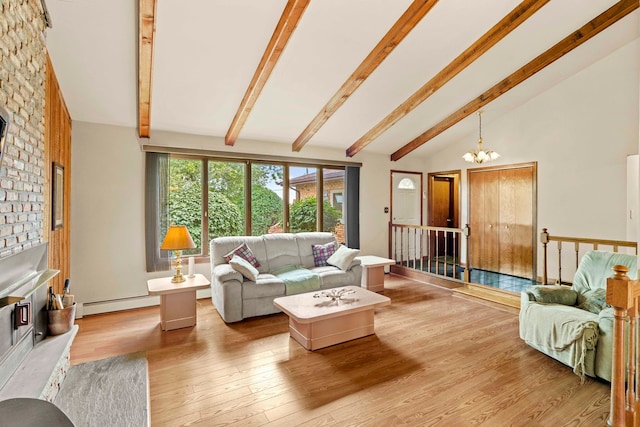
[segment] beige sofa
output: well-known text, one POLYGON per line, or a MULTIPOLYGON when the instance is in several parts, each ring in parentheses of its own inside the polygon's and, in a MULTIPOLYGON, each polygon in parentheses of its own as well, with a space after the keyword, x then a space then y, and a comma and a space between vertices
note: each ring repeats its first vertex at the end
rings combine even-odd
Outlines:
POLYGON ((344 270, 331 265, 315 267, 312 245, 324 245, 331 242, 337 242, 331 233, 319 232, 307 232, 305 233, 284 233, 259 236, 236 236, 215 238, 210 243, 212 302, 225 322, 236 322, 250 317, 270 314, 280 312, 273 304, 273 299, 286 295, 286 287, 283 280, 271 273, 291 265, 299 266, 317 274, 320 280, 319 289, 326 289, 350 285, 361 286, 362 269, 359 260, 353 260, 344 270), (251 281, 226 261, 225 256, 243 243, 247 245, 259 263, 257 280, 251 281))

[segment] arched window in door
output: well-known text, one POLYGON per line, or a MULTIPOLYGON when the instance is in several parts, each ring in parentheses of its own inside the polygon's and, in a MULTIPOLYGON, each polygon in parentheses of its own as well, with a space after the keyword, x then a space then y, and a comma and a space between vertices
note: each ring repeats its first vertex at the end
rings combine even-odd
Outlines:
POLYGON ((397 188, 403 190, 414 190, 415 188, 415 184, 413 180, 409 178, 403 178, 398 184, 397 188))

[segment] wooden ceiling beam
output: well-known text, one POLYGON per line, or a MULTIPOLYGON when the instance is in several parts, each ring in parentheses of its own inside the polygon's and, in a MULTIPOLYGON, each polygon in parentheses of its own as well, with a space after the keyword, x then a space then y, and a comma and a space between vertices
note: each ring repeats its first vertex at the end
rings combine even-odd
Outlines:
POLYGON ((139 37, 138 66, 138 127, 139 137, 144 138, 150 138, 150 133, 151 98, 152 90, 153 60, 154 40, 155 32, 156 0, 139 0, 139 21, 138 25, 139 37))
POLYGON ((308 5, 310 0, 288 0, 279 21, 243 98, 225 137, 225 144, 230 146, 234 145, 242 128, 245 124, 251 111, 274 68, 299 22, 308 5))
POLYGON ((477 40, 413 94, 360 138, 346 150, 346 155, 351 158, 417 107, 448 82, 520 25, 551 0, 525 0, 517 6, 481 37, 477 40))
POLYGON ((292 144, 292 151, 299 152, 303 147, 324 124, 330 118, 387 57, 394 49, 411 31, 432 8, 439 0, 414 0, 403 14, 389 30, 357 68, 337 91, 292 144))
POLYGON ((566 54, 570 52, 618 21, 639 8, 639 0, 621 0, 543 53, 492 87, 440 122, 417 137, 391 155, 392 162, 399 160, 465 118, 532 76, 566 54))

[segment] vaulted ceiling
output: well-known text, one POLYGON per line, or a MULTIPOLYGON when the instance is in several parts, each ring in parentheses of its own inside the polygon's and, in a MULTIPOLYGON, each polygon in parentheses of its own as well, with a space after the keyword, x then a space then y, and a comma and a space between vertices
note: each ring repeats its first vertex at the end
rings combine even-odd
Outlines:
POLYGON ((221 137, 238 151, 251 152, 249 139, 291 144, 292 150, 304 152, 306 146, 316 146, 344 150, 347 157, 365 151, 388 154, 394 161, 408 155, 426 155, 478 130, 474 112, 482 107, 485 124, 640 36, 638 0, 482 0, 138 0, 50 0, 46 0, 53 24, 47 35, 49 51, 73 120, 137 127, 140 136, 152 138, 157 129, 221 137))

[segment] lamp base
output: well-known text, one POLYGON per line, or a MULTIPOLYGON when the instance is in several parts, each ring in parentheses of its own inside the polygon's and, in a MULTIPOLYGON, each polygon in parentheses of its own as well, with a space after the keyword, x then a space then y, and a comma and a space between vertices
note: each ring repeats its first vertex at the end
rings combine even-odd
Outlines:
POLYGON ((182 268, 181 263, 181 251, 177 249, 176 254, 176 273, 170 282, 175 283, 181 283, 185 281, 186 280, 182 274, 181 271, 182 268))
POLYGON ((171 282, 174 283, 181 283, 186 281, 184 280, 186 280, 182 274, 177 274, 172 278, 171 282))

